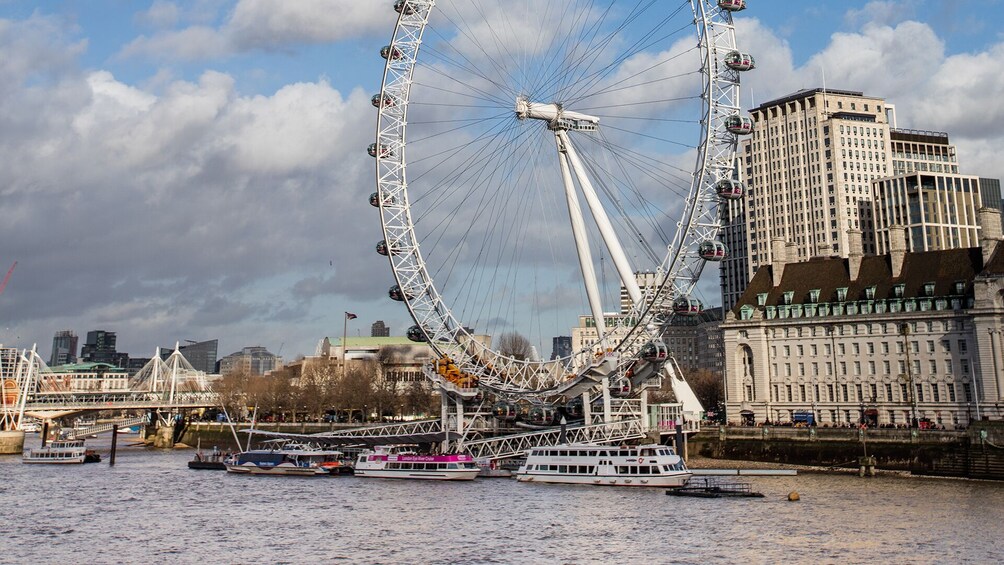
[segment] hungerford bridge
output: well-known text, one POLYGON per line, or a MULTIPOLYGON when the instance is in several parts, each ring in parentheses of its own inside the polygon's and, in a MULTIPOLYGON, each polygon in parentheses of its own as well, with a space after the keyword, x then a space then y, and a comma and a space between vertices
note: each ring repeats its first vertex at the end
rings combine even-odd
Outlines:
MULTIPOLYGON (((70 415, 103 411, 142 411, 157 418, 129 418, 117 423, 123 426, 144 422, 158 426, 158 436, 173 437, 175 416, 189 410, 220 406, 219 396, 208 387, 205 373, 195 370, 177 349, 163 361, 158 352, 143 369, 123 382, 108 382, 96 377, 93 382, 52 371, 34 350, 19 350, 0 347, 0 382, 3 386, 0 404, 0 434, 20 433, 22 419, 27 416, 49 421, 70 415)), ((428 367, 426 375, 441 392, 442 413, 439 419, 339 430, 318 434, 293 434, 255 430, 255 436, 280 436, 330 445, 378 445, 392 443, 440 443, 446 450, 463 450, 480 459, 504 459, 519 456, 532 446, 558 444, 561 429, 552 426, 535 429, 503 429, 493 417, 490 406, 473 407, 470 398, 477 390, 460 389, 428 367)), ((601 413, 585 415, 583 420, 567 427, 567 441, 615 444, 673 432, 684 416, 684 404, 647 405, 644 398, 620 399, 607 397, 586 404, 604 405, 601 413)), ((75 432, 88 435, 111 430, 109 424, 75 432)), ((689 412, 684 431, 695 431, 696 419, 689 412)), ((170 445, 170 439, 166 439, 156 445, 170 445)))

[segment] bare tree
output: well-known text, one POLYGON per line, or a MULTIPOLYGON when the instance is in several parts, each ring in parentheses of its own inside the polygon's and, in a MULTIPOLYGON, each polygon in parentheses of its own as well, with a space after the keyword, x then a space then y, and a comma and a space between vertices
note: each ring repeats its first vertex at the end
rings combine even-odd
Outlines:
POLYGON ((316 420, 320 419, 322 415, 332 404, 335 390, 336 378, 336 372, 335 367, 329 364, 312 364, 303 369, 299 379, 297 392, 298 400, 297 404, 305 410, 308 417, 316 420))
POLYGON ((530 358, 532 354, 532 345, 527 338, 516 332, 508 332, 500 335, 496 342, 495 349, 503 355, 513 357, 518 360, 526 360, 530 358))
POLYGON ((686 380, 706 411, 717 412, 720 404, 724 402, 724 384, 722 375, 706 369, 699 369, 686 375, 686 380))
POLYGON ((246 411, 250 376, 247 371, 234 371, 223 376, 212 384, 211 389, 218 394, 221 406, 225 409, 231 418, 237 419, 242 417, 246 411))

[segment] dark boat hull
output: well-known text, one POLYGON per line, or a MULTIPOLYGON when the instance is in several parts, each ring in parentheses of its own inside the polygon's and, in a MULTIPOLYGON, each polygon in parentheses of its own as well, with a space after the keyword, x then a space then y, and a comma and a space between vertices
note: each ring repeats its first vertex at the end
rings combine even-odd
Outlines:
POLYGON ((221 461, 188 461, 188 468, 202 470, 226 470, 226 465, 221 461))

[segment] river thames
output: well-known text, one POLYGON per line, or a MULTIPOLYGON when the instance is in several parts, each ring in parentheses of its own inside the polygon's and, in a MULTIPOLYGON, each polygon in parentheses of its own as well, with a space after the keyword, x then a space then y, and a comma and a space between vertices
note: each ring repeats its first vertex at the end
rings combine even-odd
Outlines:
POLYGON ((114 468, 107 465, 107 439, 91 440, 103 455, 103 463, 78 466, 23 465, 18 457, 0 456, 2 518, 0 522, 0 563, 246 563, 250 562, 439 563, 771 563, 786 561, 837 563, 1001 563, 1004 552, 999 540, 1004 514, 1004 483, 888 476, 865 480, 853 476, 803 473, 796 477, 752 478, 753 487, 766 495, 764 499, 692 499, 665 496, 664 490, 525 484, 504 478, 454 483, 328 477, 308 478, 250 476, 186 469, 193 450, 157 451, 140 448, 120 448, 114 468), (800 492, 801 502, 787 502, 789 491, 800 492))

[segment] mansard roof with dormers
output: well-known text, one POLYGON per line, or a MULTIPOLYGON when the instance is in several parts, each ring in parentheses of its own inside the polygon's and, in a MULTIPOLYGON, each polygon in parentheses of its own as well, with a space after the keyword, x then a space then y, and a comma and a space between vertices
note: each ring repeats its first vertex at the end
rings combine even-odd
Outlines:
POLYGON ((815 258, 805 262, 784 264, 780 285, 773 286, 773 266, 765 265, 758 270, 732 311, 737 320, 751 319, 754 311, 760 310, 766 319, 787 318, 812 318, 872 313, 956 310, 973 307, 973 281, 980 275, 1004 274, 1004 252, 999 248, 984 268, 981 248, 971 248, 905 253, 900 275, 894 278, 891 255, 862 257, 857 279, 851 280, 849 258, 815 258))

